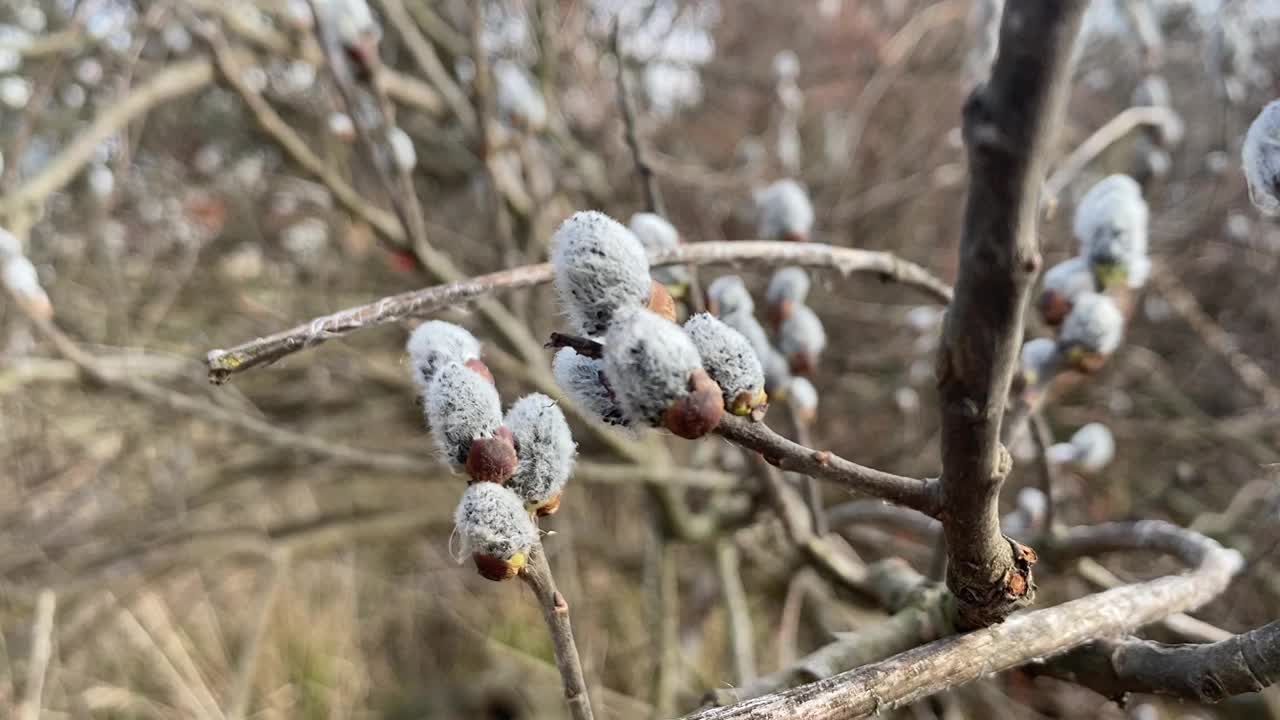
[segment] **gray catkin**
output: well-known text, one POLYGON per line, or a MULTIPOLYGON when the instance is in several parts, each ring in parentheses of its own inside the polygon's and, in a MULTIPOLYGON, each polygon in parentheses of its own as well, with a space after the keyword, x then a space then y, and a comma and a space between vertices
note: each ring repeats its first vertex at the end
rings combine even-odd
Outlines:
POLYGON ((1049 449, 1050 460, 1057 463, 1070 463, 1086 473, 1095 473, 1105 468, 1114 458, 1116 448, 1114 436, 1106 425, 1097 422, 1087 424, 1075 432, 1069 442, 1056 444, 1049 449))
POLYGON ((579 355, 574 349, 566 347, 559 350, 553 358, 552 371, 558 385, 565 391, 568 396, 593 415, 609 424, 627 425, 620 406, 607 385, 604 376, 604 360, 579 355))
POLYGON ((779 328, 779 350, 787 357, 798 353, 815 358, 824 350, 827 342, 825 331, 820 319, 807 305, 796 305, 788 317, 779 328))
POLYGON ((814 221, 814 211, 807 193, 799 183, 790 179, 783 179, 773 183, 758 193, 756 199, 759 213, 758 232, 762 239, 771 240, 799 240, 808 238, 814 221))
POLYGON ((738 396, 744 393, 749 397, 754 397, 764 390, 764 373, 760 362, 749 340, 739 332, 708 313, 698 313, 685 322, 684 329, 696 348, 709 375, 722 389, 726 407, 730 407, 738 396))
POLYGON ((787 301, 799 304, 804 304, 810 289, 810 279, 807 271, 801 267, 792 266, 779 269, 772 277, 766 291, 766 301, 771 306, 787 301))
POLYGON ((641 243, 627 228, 603 213, 595 211, 576 212, 558 228, 552 239, 551 261, 553 266, 557 293, 573 324, 580 334, 594 336, 605 335, 618 312, 644 306, 648 300, 651 284, 647 256, 641 243))
POLYGON ((537 530, 519 497, 506 487, 493 482, 477 482, 468 486, 464 492, 455 512, 454 522, 464 553, 477 553, 508 561, 517 553, 527 554, 538 540, 537 530))
POLYGON ((491 382, 474 371, 452 361, 437 371, 426 392, 425 410, 434 441, 442 459, 453 464, 465 464, 473 438, 492 437, 502 422, 501 402, 497 391, 491 382))
POLYGON ((547 111, 545 102, 541 94, 533 85, 523 70, 514 63, 504 59, 496 62, 492 70, 497 88, 496 102, 500 118, 510 126, 535 130, 542 128, 546 122, 547 111))
POLYGON ((1280 100, 1275 100, 1265 106, 1249 127, 1242 151, 1242 162, 1251 201, 1264 215, 1280 216, 1280 100))
POLYGON ((798 378, 792 375, 788 361, 784 356, 772 347, 767 347, 765 353, 760 357, 764 373, 766 389, 771 395, 785 388, 789 388, 791 383, 798 378))
POLYGON ((1125 270, 1129 287, 1142 287, 1149 273, 1148 242, 1149 210, 1138 183, 1127 175, 1115 174, 1101 180, 1087 191, 1077 206, 1073 222, 1073 230, 1080 245, 1080 254, 1088 259, 1091 265, 1116 265, 1125 270))
POLYGON ((1124 324, 1123 314, 1109 297, 1095 293, 1084 293, 1077 297, 1071 311, 1064 321, 1058 337, 1059 345, 1067 349, 1078 347, 1088 352, 1106 354, 1112 353, 1119 345, 1123 336, 1124 324))
POLYGON ((480 357, 481 344, 469 331, 455 324, 437 320, 433 320, 421 324, 412 332, 406 344, 406 348, 412 367, 412 377, 421 389, 425 389, 437 371, 444 365, 450 362, 461 364, 480 357))
POLYGON ((647 310, 639 310, 613 326, 607 336, 604 351, 605 375, 628 419, 634 423, 654 427, 662 426, 664 415, 673 402, 688 393, 690 374, 703 364, 695 344, 680 327, 647 310))
POLYGON ((1094 277, 1090 269, 1088 259, 1078 256, 1064 261, 1057 264, 1045 272, 1043 282, 1044 289, 1056 291, 1064 296, 1069 301, 1085 292, 1091 292, 1095 290, 1094 277))
POLYGON ((818 394, 816 388, 811 381, 803 377, 793 377, 787 385, 786 394, 788 402, 798 411, 805 413, 816 413, 818 406, 818 394))
POLYGON ((1027 341, 1023 346, 1020 355, 1020 364, 1023 374, 1032 386, 1043 386, 1056 375, 1061 367, 1062 359, 1058 345, 1055 340, 1047 338, 1038 338, 1027 341))
MULTIPOLYGON (((679 232, 670 222, 655 213, 642 212, 632 215, 629 224, 629 229, 641 242, 649 256, 659 252, 676 248, 680 242, 679 232)), ((687 267, 678 265, 654 268, 651 270, 652 278, 665 285, 684 285, 688 283, 690 275, 687 267)))
POLYGON ((708 301, 715 306, 715 315, 722 317, 728 315, 741 313, 750 314, 754 312, 754 302, 742 279, 736 275, 727 275, 716 278, 708 287, 706 292, 708 301))
POLYGON ((537 508, 557 497, 562 491, 572 471, 576 448, 570 429, 563 413, 555 401, 545 395, 534 393, 521 398, 508 410, 503 423, 513 434, 518 459, 515 472, 506 484, 528 507, 537 508))

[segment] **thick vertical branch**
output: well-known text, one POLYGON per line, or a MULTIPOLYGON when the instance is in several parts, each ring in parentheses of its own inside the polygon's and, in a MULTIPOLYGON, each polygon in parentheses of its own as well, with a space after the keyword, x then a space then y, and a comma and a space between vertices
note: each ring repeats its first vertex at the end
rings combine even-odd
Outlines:
POLYGON ((566 702, 573 720, 592 720, 593 714, 578 652, 570 623, 568 604, 557 588, 542 546, 538 544, 530 554, 528 564, 520 576, 533 591, 538 601, 551 636, 556 665, 560 673, 566 702))
POLYGON ((1045 0, 1009 3, 1002 22, 999 50, 989 82, 976 88, 965 105, 963 121, 970 171, 955 297, 948 314, 937 370, 942 412, 942 515, 948 555, 947 584, 957 597, 960 625, 980 628, 1000 621, 1034 595, 1030 569, 1035 553, 1002 536, 998 516, 998 494, 1012 462, 999 440, 1002 413, 1022 337, 1027 294, 1040 266, 1036 227, 1040 187, 1049 149, 1068 94, 1072 48, 1087 0, 1045 0))

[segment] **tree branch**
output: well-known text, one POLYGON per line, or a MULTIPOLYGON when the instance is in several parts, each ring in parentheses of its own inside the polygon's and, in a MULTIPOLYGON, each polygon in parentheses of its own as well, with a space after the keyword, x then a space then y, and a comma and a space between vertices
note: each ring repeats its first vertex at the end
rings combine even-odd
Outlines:
POLYGON ((538 544, 532 550, 526 566, 520 576, 532 590, 537 598, 551 637, 557 668, 560 673, 565 697, 572 720, 592 720, 593 715, 580 661, 570 622, 568 604, 557 589, 542 545, 538 544))
MULTIPOLYGON (((305 324, 227 349, 211 350, 207 356, 210 380, 217 384, 225 382, 231 375, 274 362, 289 355, 351 332, 402 320, 475 300, 498 291, 530 287, 550 282, 552 278, 550 264, 538 264, 501 271, 461 281, 386 297, 372 303, 316 318, 305 324)), ((856 272, 869 272, 904 283, 941 302, 948 302, 952 294, 949 287, 922 267, 901 259, 889 253, 828 246, 823 244, 755 241, 692 243, 664 252, 652 259, 651 264, 658 266, 676 264, 722 264, 749 261, 833 268, 846 275, 856 272)), ((399 225, 391 218, 391 222, 401 237, 399 225)))
POLYGON ((727 707, 708 709, 686 716, 685 720, 779 720, 804 717, 808 720, 849 720, 907 705, 937 692, 1074 648, 1097 638, 1122 634, 1175 613, 1190 610, 1207 603, 1224 590, 1243 563, 1241 556, 1208 538, 1163 522, 1146 521, 1075 528, 1062 534, 1054 552, 1066 556, 1113 550, 1150 550, 1173 555, 1194 568, 1191 572, 1116 588, 1047 609, 1016 614, 997 626, 931 642, 877 663, 866 665, 816 682, 727 707))
POLYGON ((1114 700, 1121 701, 1129 692, 1165 695, 1203 703, 1217 703, 1233 695, 1260 691, 1280 680, 1280 620, 1212 644, 1167 644, 1130 638, 1123 640, 1097 640, 1050 661, 1035 671, 1088 687, 1114 700))
POLYGON ((975 89, 964 107, 964 133, 970 169, 955 298, 949 309, 937 369, 942 419, 942 516, 948 556, 947 584, 959 601, 957 607, 961 626, 982 627, 998 622, 1035 595, 1030 572, 1036 554, 1000 534, 997 497, 1013 461, 999 442, 1001 418, 1021 343, 1028 293, 1041 264, 1036 234, 1040 189, 1047 157, 1069 90, 1071 53, 1086 1, 1062 0, 1054 2, 1008 2, 1002 23, 999 50, 989 82, 975 89))

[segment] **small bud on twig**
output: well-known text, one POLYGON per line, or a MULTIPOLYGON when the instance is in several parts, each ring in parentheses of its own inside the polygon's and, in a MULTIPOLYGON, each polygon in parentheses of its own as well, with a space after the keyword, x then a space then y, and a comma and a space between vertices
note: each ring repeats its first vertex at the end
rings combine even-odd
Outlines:
POLYGON ((700 313, 687 320, 683 328, 698 350, 707 373, 722 389, 725 406, 735 415, 745 416, 766 405, 768 399, 764 389, 764 374, 761 364, 748 340, 743 335, 710 314, 700 313))
POLYGON ((511 490, 493 483, 474 483, 465 490, 455 513, 455 526, 461 541, 462 552, 471 554, 479 573, 487 579, 498 581, 512 578, 523 568, 534 545, 538 539, 537 531, 519 499, 511 490))

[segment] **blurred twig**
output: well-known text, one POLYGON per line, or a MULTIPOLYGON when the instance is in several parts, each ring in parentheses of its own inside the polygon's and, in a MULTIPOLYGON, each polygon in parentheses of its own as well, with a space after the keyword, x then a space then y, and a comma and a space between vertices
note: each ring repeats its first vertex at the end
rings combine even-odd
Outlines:
POLYGON ((53 591, 47 588, 42 590, 37 597, 35 616, 31 632, 31 649, 27 665, 26 685, 24 695, 16 710, 16 720, 38 720, 42 713, 43 693, 48 665, 52 654, 52 639, 56 602, 56 597, 53 591))
POLYGON ((569 606, 558 590, 545 556, 545 549, 539 543, 531 550, 528 563, 519 575, 529 586, 537 598, 551 637, 557 667, 560 673, 564 694, 571 716, 575 720, 591 720, 593 715, 580 661, 569 618, 569 606))
POLYGON ((732 535, 718 540, 715 545, 716 564, 720 583, 731 647, 735 683, 744 684, 756 679, 756 665, 754 649, 754 632, 745 589, 741 577, 740 556, 732 535))

